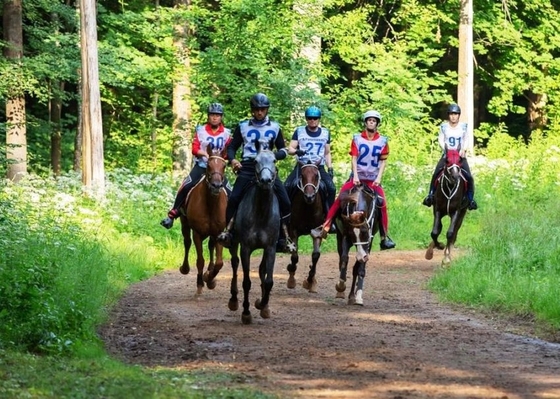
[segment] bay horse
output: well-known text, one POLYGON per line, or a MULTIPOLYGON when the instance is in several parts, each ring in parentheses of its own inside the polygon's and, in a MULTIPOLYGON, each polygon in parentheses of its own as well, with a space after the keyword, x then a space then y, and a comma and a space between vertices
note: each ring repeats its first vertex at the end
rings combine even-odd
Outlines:
MULTIPOLYGON (((318 159, 315 163, 307 162, 308 163, 298 162, 299 170, 299 177, 297 181, 297 190, 293 196, 291 204, 291 216, 290 223, 288 227, 288 233, 295 246, 295 250, 291 252, 290 263, 287 268, 289 275, 287 283, 287 287, 291 289, 295 288, 296 284, 295 274, 297 270, 297 264, 299 260, 298 251, 298 240, 300 236, 310 234, 313 228, 321 224, 325 217, 325 210, 323 204, 323 197, 320 189, 321 177, 319 170, 321 159, 318 159)), ((317 293, 316 267, 320 256, 321 237, 312 237, 313 245, 313 250, 311 256, 312 263, 307 278, 303 281, 302 286, 310 292, 317 293)))
POLYGON ((467 209, 468 203, 465 197, 467 181, 462 172, 460 150, 446 148, 445 155, 445 166, 441 175, 437 178, 434 196, 433 211, 434 221, 431 236, 432 240, 425 254, 425 258, 429 260, 433 258, 433 252, 434 248, 444 251, 444 258, 441 265, 446 266, 451 263, 451 251, 456 241, 458 232, 463 222, 467 209), (437 240, 442 230, 442 218, 449 215, 450 223, 446 235, 446 246, 437 240))
POLYGON ((261 297, 255 301, 255 308, 259 309, 261 317, 265 319, 270 318, 269 302, 271 290, 273 286, 273 275, 276 253, 276 245, 279 235, 281 223, 279 203, 274 190, 274 183, 277 176, 276 160, 273 152, 265 148, 261 149, 261 145, 257 142, 257 155, 255 159, 255 184, 248 188, 242 200, 234 217, 234 231, 231 246, 233 276, 231 282, 231 297, 228 303, 229 309, 233 311, 238 310, 238 292, 237 275, 239 263, 238 248, 243 271, 243 280, 242 285, 244 293, 242 319, 242 324, 252 324, 252 316, 250 311, 249 294, 251 288, 250 269, 250 257, 254 250, 263 249, 262 257, 259 267, 261 297))
POLYGON ((339 257, 339 268, 340 274, 339 281, 336 285, 336 298, 345 298, 347 270, 350 248, 356 246, 356 259, 352 273, 353 278, 348 298, 348 304, 363 305, 363 289, 366 272, 366 266, 371 248, 372 239, 379 230, 381 221, 381 211, 378 205, 382 200, 375 191, 364 185, 358 185, 340 194, 341 207, 340 212, 335 219, 337 230, 337 249, 339 257))
POLYGON ((225 177, 226 161, 219 152, 213 150, 211 155, 208 159, 205 175, 191 190, 185 202, 184 213, 180 217, 185 251, 183 262, 179 270, 183 274, 188 274, 190 270, 189 259, 189 251, 193 240, 194 242, 197 256, 196 260, 197 272, 197 295, 201 295, 205 282, 209 289, 214 289, 216 285, 216 277, 223 266, 223 246, 217 242, 217 237, 226 227, 226 220, 227 193, 225 189, 225 177), (203 241, 208 238, 209 263, 206 272, 204 272, 205 262, 203 251, 203 241), (214 254, 216 259, 214 263, 214 254))

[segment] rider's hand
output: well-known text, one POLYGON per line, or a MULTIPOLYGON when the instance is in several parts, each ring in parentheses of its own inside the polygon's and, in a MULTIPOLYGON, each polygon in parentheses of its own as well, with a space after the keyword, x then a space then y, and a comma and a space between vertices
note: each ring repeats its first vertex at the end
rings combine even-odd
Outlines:
POLYGON ((296 150, 295 154, 298 156, 302 156, 306 155, 306 151, 301 149, 297 149, 299 150, 296 150))
POLYGON ((353 176, 353 183, 355 186, 359 186, 361 183, 358 177, 357 176, 353 176))
POLYGON ((242 167, 241 163, 237 160, 233 159, 231 163, 231 166, 234 172, 235 173, 237 174, 242 167))

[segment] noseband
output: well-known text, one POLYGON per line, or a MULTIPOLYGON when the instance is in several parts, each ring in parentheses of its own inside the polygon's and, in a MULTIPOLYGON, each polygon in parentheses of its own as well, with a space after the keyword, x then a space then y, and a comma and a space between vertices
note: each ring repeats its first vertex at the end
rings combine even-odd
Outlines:
POLYGON ((300 173, 300 177, 298 180, 297 186, 299 190, 301 190, 305 195, 305 191, 306 187, 311 186, 313 189, 313 195, 317 194, 318 191, 320 186, 321 180, 321 176, 319 172, 318 171, 318 167, 314 164, 305 164, 301 166, 301 171, 299 172, 303 172, 303 169, 307 167, 311 167, 315 169, 317 172, 318 180, 316 185, 312 183, 307 183, 304 185, 302 180, 302 173, 300 173))
POLYGON ((226 160, 223 158, 219 156, 210 156, 208 159, 208 163, 207 167, 206 176, 205 180, 210 189, 214 189, 218 187, 212 184, 213 178, 215 175, 219 176, 220 183, 220 187, 219 188, 223 187, 224 183, 224 173, 222 172, 214 171, 210 171, 209 165, 212 160, 217 160, 222 162, 224 166, 223 170, 225 170, 226 160))

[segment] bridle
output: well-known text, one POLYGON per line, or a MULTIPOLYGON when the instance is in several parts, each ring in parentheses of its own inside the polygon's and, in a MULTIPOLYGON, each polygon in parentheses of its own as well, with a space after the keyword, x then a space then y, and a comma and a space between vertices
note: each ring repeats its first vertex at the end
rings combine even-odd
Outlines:
POLYGON ((211 190, 220 189, 224 186, 224 172, 214 171, 211 172, 209 167, 212 160, 216 160, 222 162, 224 166, 223 169, 225 172, 225 167, 227 163, 224 158, 216 155, 208 157, 208 162, 205 180, 207 185, 211 190), (215 175, 219 176, 220 185, 219 187, 213 184, 212 185, 213 179, 215 175))
MULTIPOLYGON (((375 213, 376 195, 367 191, 360 189, 363 195, 370 197, 372 200, 372 205, 370 209, 366 219, 361 222, 357 223, 352 221, 351 215, 357 211, 351 213, 348 205, 345 210, 346 214, 342 213, 341 215, 350 226, 361 230, 364 226, 367 227, 368 236, 367 241, 362 242, 362 241, 355 242, 353 245, 357 246, 360 245, 369 245, 372 237, 373 224, 374 220, 375 213)), ((351 195, 357 196, 357 191, 351 195)), ((352 201, 357 204, 359 201, 352 201)), ((356 237, 358 239, 360 238, 356 237)))
POLYGON ((311 186, 313 190, 313 194, 311 195, 316 195, 319 190, 320 185, 321 181, 321 175, 318 171, 318 167, 314 164, 311 163, 307 164, 301 165, 300 172, 303 172, 304 168, 310 167, 314 168, 317 172, 318 179, 317 184, 309 183, 303 184, 302 177, 302 173, 300 173, 300 176, 297 183, 297 188, 305 194, 306 194, 305 191, 308 186, 311 186))

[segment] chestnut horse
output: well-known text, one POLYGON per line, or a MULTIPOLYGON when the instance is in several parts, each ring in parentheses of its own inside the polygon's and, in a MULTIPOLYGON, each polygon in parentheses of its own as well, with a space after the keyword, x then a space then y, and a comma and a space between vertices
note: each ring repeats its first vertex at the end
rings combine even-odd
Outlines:
POLYGON ((339 281, 336 285, 336 298, 344 298, 345 296, 347 270, 350 247, 355 246, 357 251, 355 263, 353 269, 353 276, 351 288, 348 297, 348 304, 363 305, 363 290, 366 267, 370 252, 372 239, 380 229, 381 213, 378 202, 382 200, 375 192, 365 185, 353 186, 349 191, 340 193, 341 211, 335 220, 337 229, 337 248, 339 256, 339 266, 340 276, 339 281))
POLYGON ((443 171, 436 181, 436 189, 434 195, 433 211, 434 219, 433 228, 431 234, 432 241, 426 251, 425 258, 429 260, 433 258, 433 252, 434 248, 444 251, 444 258, 442 262, 443 267, 449 265, 451 261, 451 251, 457 238, 458 232, 461 226, 467 210, 468 203, 465 197, 467 182, 460 167, 461 161, 459 150, 451 149, 446 149, 445 156, 445 166, 443 171), (445 246, 437 240, 442 230, 442 218, 449 215, 450 223, 446 235, 447 242, 445 246))
POLYGON ((197 268, 197 295, 201 294, 205 282, 209 289, 214 289, 216 285, 215 278, 223 266, 223 246, 217 242, 217 237, 226 227, 225 213, 227 202, 227 194, 225 188, 225 176, 226 160, 214 152, 209 156, 205 176, 191 189, 184 206, 184 215, 181 215, 182 233, 184 240, 185 256, 179 271, 183 274, 188 274, 190 270, 188 257, 191 244, 191 230, 197 254, 196 264, 197 268), (204 272, 205 262, 203 251, 203 241, 208 237, 209 264, 206 272, 204 272), (217 259, 214 264, 214 254, 217 259))
MULTIPOLYGON (((287 283, 288 288, 295 288, 296 284, 295 274, 297 270, 297 265, 299 258, 297 249, 299 236, 310 234, 312 229, 321 224, 325 217, 325 212, 320 188, 321 176, 318 167, 320 165, 321 159, 312 164, 309 160, 308 163, 298 162, 299 168, 299 177, 297 183, 297 190, 292 198, 290 223, 288 227, 288 233, 296 248, 291 254, 291 262, 287 268, 289 275, 287 283)), ((320 255, 320 246, 322 241, 320 237, 312 237, 313 243, 313 249, 311 257, 312 264, 310 266, 308 277, 303 281, 302 286, 310 292, 313 293, 317 292, 316 268, 320 255)))
POLYGON ((249 293, 251 288, 250 269, 250 257, 254 250, 262 248, 262 257, 259 267, 261 297, 255 301, 255 307, 260 310, 261 318, 270 318, 269 302, 271 290, 273 286, 273 275, 276 253, 276 245, 279 235, 281 223, 278 199, 274 191, 274 184, 277 176, 276 161, 274 153, 267 149, 261 149, 257 141, 257 155, 255 159, 255 184, 248 188, 242 200, 234 217, 234 233, 231 244, 231 261, 233 273, 230 290, 231 297, 228 303, 229 309, 233 311, 238 310, 238 297, 237 274, 239 265, 238 246, 243 272, 243 280, 242 285, 244 294, 242 318, 242 324, 250 324, 252 320, 249 301, 249 293))

